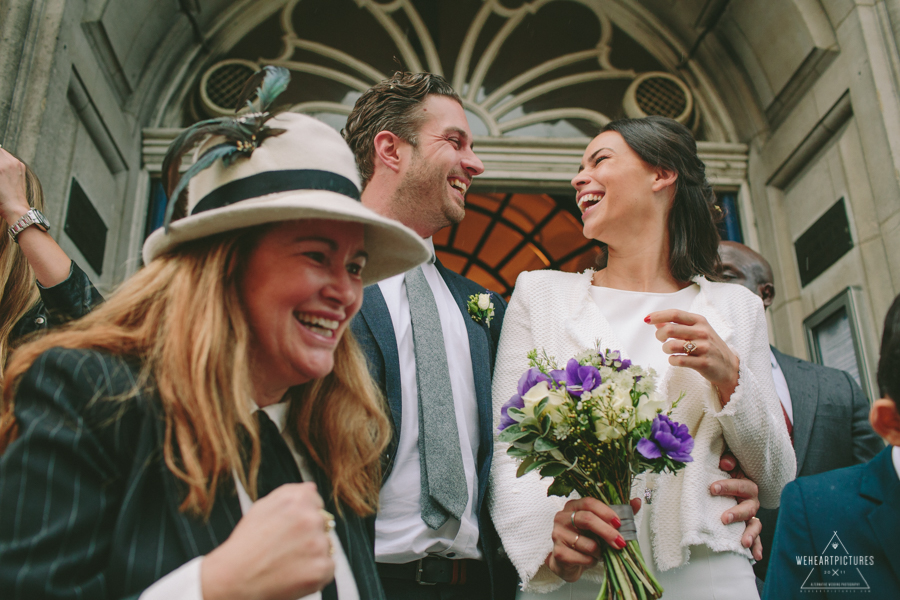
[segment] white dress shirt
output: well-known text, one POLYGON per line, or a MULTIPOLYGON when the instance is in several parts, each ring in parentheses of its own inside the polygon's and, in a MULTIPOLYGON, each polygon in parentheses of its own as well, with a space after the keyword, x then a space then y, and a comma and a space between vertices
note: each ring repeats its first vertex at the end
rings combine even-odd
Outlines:
MULTIPOLYGON (((421 266, 435 299, 443 332, 463 464, 468 490, 468 503, 460 521, 452 517, 438 530, 431 530, 421 518, 421 489, 418 439, 419 431, 419 409, 414 342, 404 274, 381 281, 379 285, 390 313, 398 346, 402 401, 402 419, 398 448, 391 473, 382 487, 375 527, 375 556, 377 562, 401 564, 434 554, 454 559, 480 558, 478 523, 474 508, 478 485, 476 468, 479 445, 479 422, 473 371, 466 323, 457 303, 436 267, 433 260, 421 266)), ((433 242, 429 237, 426 241, 434 254, 433 242)))
POLYGON ((792 402, 788 386, 784 375, 774 353, 770 349, 770 359, 775 387, 776 392, 792 425, 793 421, 792 402))
MULTIPOLYGON (((184 564, 156 582, 142 593, 138 600, 203 600, 201 577, 201 568, 203 557, 200 556, 184 564)), ((358 591, 353 574, 339 539, 334 530, 329 533, 334 551, 333 558, 335 565, 335 578, 339 599, 344 600, 360 600, 358 591)), ((307 463, 305 456, 297 452, 290 436, 284 434, 289 404, 282 402, 262 409, 279 429, 294 457, 304 481, 314 481, 314 475, 307 463)), ((235 475, 236 488, 242 514, 249 512, 253 502, 235 475)), ((297 600, 321 600, 322 596, 320 591, 297 600)))

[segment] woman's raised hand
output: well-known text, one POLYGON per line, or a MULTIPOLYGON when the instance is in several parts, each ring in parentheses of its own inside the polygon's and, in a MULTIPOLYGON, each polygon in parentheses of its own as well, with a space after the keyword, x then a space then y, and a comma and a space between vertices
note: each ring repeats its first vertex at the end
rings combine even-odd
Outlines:
MULTIPOLYGON (((617 530, 622 525, 615 512, 601 501, 591 498, 582 498, 568 501, 563 510, 555 514, 552 535, 554 546, 545 563, 556 575, 568 582, 577 581, 585 570, 594 566, 601 557, 600 539, 615 549, 623 549, 626 543, 617 530)), ((640 509, 640 499, 632 499, 631 504, 635 513, 640 509)))
POLYGON ((664 353, 670 354, 669 365, 694 369, 717 388, 723 406, 729 401, 738 383, 739 369, 739 359, 719 336, 703 316, 679 310, 672 309, 652 313, 645 318, 645 322, 657 327, 656 336, 663 344, 664 353))
POLYGON ((10 227, 29 210, 26 191, 25 166, 12 155, 0 148, 0 218, 5 219, 10 227))
POLYGON ((334 578, 333 548, 327 532, 322 500, 313 483, 283 485, 255 503, 239 522, 227 540, 203 559, 201 569, 201 581, 204 600, 251 598, 270 600, 295 600, 320 590, 334 578))

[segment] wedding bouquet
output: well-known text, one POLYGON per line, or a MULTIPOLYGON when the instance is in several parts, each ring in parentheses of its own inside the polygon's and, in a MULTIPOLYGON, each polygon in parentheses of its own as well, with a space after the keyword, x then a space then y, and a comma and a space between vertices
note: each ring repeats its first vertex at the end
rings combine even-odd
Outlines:
MULTIPOLYGON (((538 469, 542 477, 553 477, 547 495, 568 496, 574 489, 583 497, 593 497, 611 506, 628 504, 634 476, 644 472, 676 472, 692 461, 693 440, 686 426, 672 421, 669 416, 683 395, 668 409, 656 393, 656 373, 622 359, 620 351, 596 349, 584 351, 568 361, 565 370, 559 370, 553 358, 533 350, 528 355, 530 367, 519 380, 517 393, 502 406, 499 440, 510 443, 508 454, 521 460, 517 477, 538 469)), ((660 597, 663 590, 646 566, 636 539, 630 539, 621 552, 602 543, 606 577, 597 598, 634 600, 660 597)))

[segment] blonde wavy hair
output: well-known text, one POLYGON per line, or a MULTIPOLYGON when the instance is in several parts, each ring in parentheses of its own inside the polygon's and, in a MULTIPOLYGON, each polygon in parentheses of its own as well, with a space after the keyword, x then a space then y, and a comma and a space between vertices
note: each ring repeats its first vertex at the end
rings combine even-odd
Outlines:
MULTIPOLYGON (((16 437, 14 398, 17 381, 42 353, 53 347, 92 349, 140 360, 143 366, 134 393, 106 400, 125 402, 144 389, 155 388, 165 420, 163 458, 168 469, 187 486, 187 494, 180 508, 185 512, 209 516, 219 483, 237 473, 242 485, 255 500, 260 454, 258 427, 246 404, 253 394, 248 352, 251 333, 239 295, 243 264, 269 226, 261 226, 190 242, 146 265, 94 312, 18 349, 11 358, 0 404, 0 454, 16 437), (242 463, 242 438, 251 440, 252 450, 247 470, 242 463)), ((334 371, 326 377, 290 389, 289 428, 292 436, 329 477, 335 499, 359 515, 372 514, 376 508, 381 475, 380 456, 390 437, 390 426, 380 394, 369 376, 366 360, 348 329, 336 347, 334 371)))
MULTIPOLYGON (((37 302, 40 297, 33 270, 19 246, 7 235, 0 235, 0 306, 2 310, 0 314, 0 385, 2 385, 4 369, 10 352, 10 343, 9 338, 13 328, 27 311, 37 302)), ((42 187, 37 177, 29 167, 25 165, 26 198, 30 207, 44 211, 44 199, 42 187)))

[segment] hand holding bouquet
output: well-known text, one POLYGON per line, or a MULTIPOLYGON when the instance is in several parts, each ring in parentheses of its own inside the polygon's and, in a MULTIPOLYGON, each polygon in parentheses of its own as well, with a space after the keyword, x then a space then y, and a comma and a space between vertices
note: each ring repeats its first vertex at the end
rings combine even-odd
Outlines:
MULTIPOLYGON (((694 442, 686 427, 668 418, 678 401, 667 409, 656 393, 656 374, 621 358, 621 352, 598 349, 583 352, 568 361, 565 370, 559 370, 551 357, 533 350, 528 355, 530 367, 519 380, 517 393, 501 408, 500 441, 509 442, 508 454, 521 460, 517 477, 538 469, 542 477, 553 477, 547 495, 567 496, 575 490, 583 497, 595 498, 611 506, 627 504, 634 476, 644 472, 677 472, 690 460, 694 442)), ((663 590, 646 567, 636 539, 630 539, 622 552, 603 545, 606 578, 597 598, 625 598, 631 600, 660 597, 663 590)))

